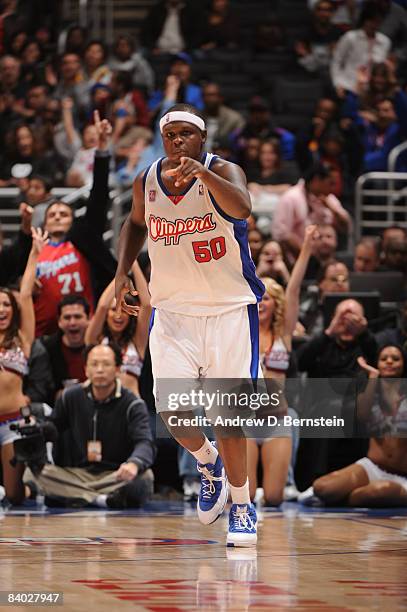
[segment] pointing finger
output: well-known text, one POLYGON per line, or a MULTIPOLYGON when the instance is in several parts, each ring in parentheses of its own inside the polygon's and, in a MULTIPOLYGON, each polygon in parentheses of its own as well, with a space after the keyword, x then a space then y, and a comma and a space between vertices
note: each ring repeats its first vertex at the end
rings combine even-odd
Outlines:
POLYGON ((176 167, 178 168, 168 170, 165 172, 166 176, 174 176, 178 174, 181 170, 181 166, 176 167))

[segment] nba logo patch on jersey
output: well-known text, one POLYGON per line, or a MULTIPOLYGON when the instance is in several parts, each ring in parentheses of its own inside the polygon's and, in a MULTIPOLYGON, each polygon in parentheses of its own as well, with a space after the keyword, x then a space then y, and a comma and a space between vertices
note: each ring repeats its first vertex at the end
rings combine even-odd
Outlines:
POLYGON ((203 184, 199 184, 198 191, 199 195, 202 196, 204 195, 204 186, 203 184))
POLYGON ((149 201, 151 202, 155 202, 156 198, 156 190, 150 190, 149 193, 149 201))

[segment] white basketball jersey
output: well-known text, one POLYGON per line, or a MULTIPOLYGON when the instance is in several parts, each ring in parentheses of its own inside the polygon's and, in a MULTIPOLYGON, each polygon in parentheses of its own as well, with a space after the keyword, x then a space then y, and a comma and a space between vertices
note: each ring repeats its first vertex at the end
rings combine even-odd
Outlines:
MULTIPOLYGON (((247 221, 231 218, 221 210, 210 192, 200 179, 196 178, 182 195, 174 196, 167 190, 161 178, 162 158, 149 167, 144 177, 145 207, 145 219, 148 230, 148 250, 151 262, 151 278, 149 286, 152 306, 171 312, 195 316, 214 316, 260 300, 264 291, 264 286, 256 275, 247 240, 247 221)), ((203 163, 208 169, 217 156, 206 153, 203 163)))

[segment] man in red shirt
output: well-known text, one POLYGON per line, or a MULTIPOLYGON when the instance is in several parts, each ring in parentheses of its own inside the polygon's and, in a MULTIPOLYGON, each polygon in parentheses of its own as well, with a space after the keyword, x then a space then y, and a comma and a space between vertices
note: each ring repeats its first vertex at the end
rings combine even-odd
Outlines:
POLYGON ((51 372, 54 386, 53 393, 58 398, 63 390, 79 382, 84 382, 86 378, 83 351, 85 347, 85 335, 89 322, 89 305, 85 298, 79 295, 71 294, 64 297, 58 305, 58 331, 52 335, 43 337, 39 340, 46 349, 49 359, 49 368, 51 372))
POLYGON ((58 328, 58 304, 64 296, 74 293, 83 296, 93 309, 94 301, 115 274, 116 262, 103 240, 109 199, 108 184, 109 162, 109 138, 112 129, 107 120, 101 121, 97 112, 95 112, 95 123, 98 133, 98 148, 95 157, 93 184, 85 215, 79 218, 74 218, 72 208, 64 202, 53 202, 48 208, 45 215, 44 229, 49 233, 49 241, 38 260, 37 273, 40 289, 34 303, 36 320, 36 336, 54 333, 58 328))

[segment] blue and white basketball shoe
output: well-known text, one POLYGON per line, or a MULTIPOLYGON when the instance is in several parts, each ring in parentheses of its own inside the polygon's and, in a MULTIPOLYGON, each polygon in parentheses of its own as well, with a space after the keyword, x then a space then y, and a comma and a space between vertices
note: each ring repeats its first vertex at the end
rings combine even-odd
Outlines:
POLYGON ((250 503, 239 505, 234 503, 231 507, 229 517, 229 529, 226 542, 227 546, 242 547, 249 547, 257 545, 257 517, 254 505, 250 503))
POLYGON ((222 514, 228 498, 228 481, 220 454, 219 453, 215 464, 202 464, 198 462, 197 468, 201 475, 201 487, 197 505, 198 515, 200 522, 207 525, 214 522, 222 514))

